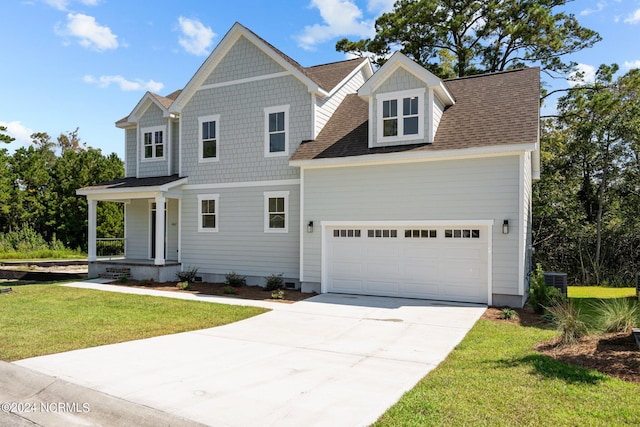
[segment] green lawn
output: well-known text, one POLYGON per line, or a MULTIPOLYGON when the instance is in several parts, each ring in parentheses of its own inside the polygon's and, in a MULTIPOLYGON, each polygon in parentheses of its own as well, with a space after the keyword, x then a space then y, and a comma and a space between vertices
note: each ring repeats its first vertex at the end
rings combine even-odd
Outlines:
POLYGON ((52 283, 51 285, 34 285, 12 286, 14 292, 0 294, 0 360, 11 361, 36 356, 107 344, 223 325, 247 318, 268 311, 260 308, 235 306, 139 295, 133 295, 63 287, 52 283))
POLYGON ((597 372, 560 363, 533 350, 534 345, 553 336, 553 331, 507 323, 480 320, 446 360, 408 392, 378 420, 375 426, 589 426, 640 425, 640 385, 611 378, 597 372))
POLYGON ((568 298, 592 298, 596 299, 617 298, 632 297, 636 296, 636 291, 634 287, 619 288, 592 286, 568 286, 568 298))

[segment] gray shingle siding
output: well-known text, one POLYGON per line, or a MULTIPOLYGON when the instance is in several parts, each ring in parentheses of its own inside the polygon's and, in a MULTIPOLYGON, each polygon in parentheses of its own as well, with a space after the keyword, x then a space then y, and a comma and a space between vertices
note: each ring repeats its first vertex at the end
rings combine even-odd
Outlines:
POLYGON ((305 86, 292 76, 285 76, 271 79, 198 91, 185 106, 182 115, 182 174, 189 177, 189 184, 237 182, 288 179, 299 178, 299 170, 288 165, 289 156, 284 156, 265 158, 264 153, 265 132, 264 128, 265 116, 264 109, 269 107, 289 105, 289 154, 293 153, 301 141, 310 139, 312 130, 311 121, 311 96, 305 86), (218 149, 219 162, 199 163, 198 140, 198 117, 220 114, 218 149))
POLYGON ((137 161, 136 155, 137 151, 136 145, 137 143, 137 128, 130 128, 125 130, 125 167, 126 165, 125 176, 128 177, 136 177, 137 161))
POLYGON ((252 43, 243 37, 240 37, 214 70, 207 78, 203 84, 206 85, 237 80, 270 74, 285 71, 282 67, 266 55, 252 43))

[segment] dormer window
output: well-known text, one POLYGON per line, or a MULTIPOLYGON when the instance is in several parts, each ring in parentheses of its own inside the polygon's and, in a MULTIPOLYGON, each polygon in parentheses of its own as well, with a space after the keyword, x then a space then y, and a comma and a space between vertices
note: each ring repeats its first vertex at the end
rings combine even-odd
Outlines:
POLYGON ((159 127, 145 128, 141 129, 143 150, 143 161, 156 160, 160 160, 165 158, 164 136, 165 128, 164 126, 157 126, 159 127))
POLYGON ((377 138, 378 143, 401 141, 419 139, 423 139, 424 135, 424 124, 425 120, 424 115, 425 90, 423 89, 405 91, 379 94, 377 97, 378 115, 377 138))

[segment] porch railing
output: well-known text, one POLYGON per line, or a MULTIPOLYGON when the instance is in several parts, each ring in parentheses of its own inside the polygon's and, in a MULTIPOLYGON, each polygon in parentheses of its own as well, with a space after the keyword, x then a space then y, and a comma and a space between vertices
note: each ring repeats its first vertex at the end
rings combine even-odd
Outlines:
POLYGON ((120 258, 125 256, 125 243, 126 243, 124 238, 96 238, 96 253, 97 257, 110 259, 115 258, 120 258))

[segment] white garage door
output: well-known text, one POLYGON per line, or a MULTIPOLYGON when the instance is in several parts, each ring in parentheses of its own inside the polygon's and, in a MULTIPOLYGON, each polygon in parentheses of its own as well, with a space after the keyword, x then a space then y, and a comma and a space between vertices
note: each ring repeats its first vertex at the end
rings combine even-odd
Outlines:
POLYGON ((373 295, 484 303, 488 302, 488 230, 486 226, 418 227, 332 227, 327 229, 326 278, 328 292, 373 295))

